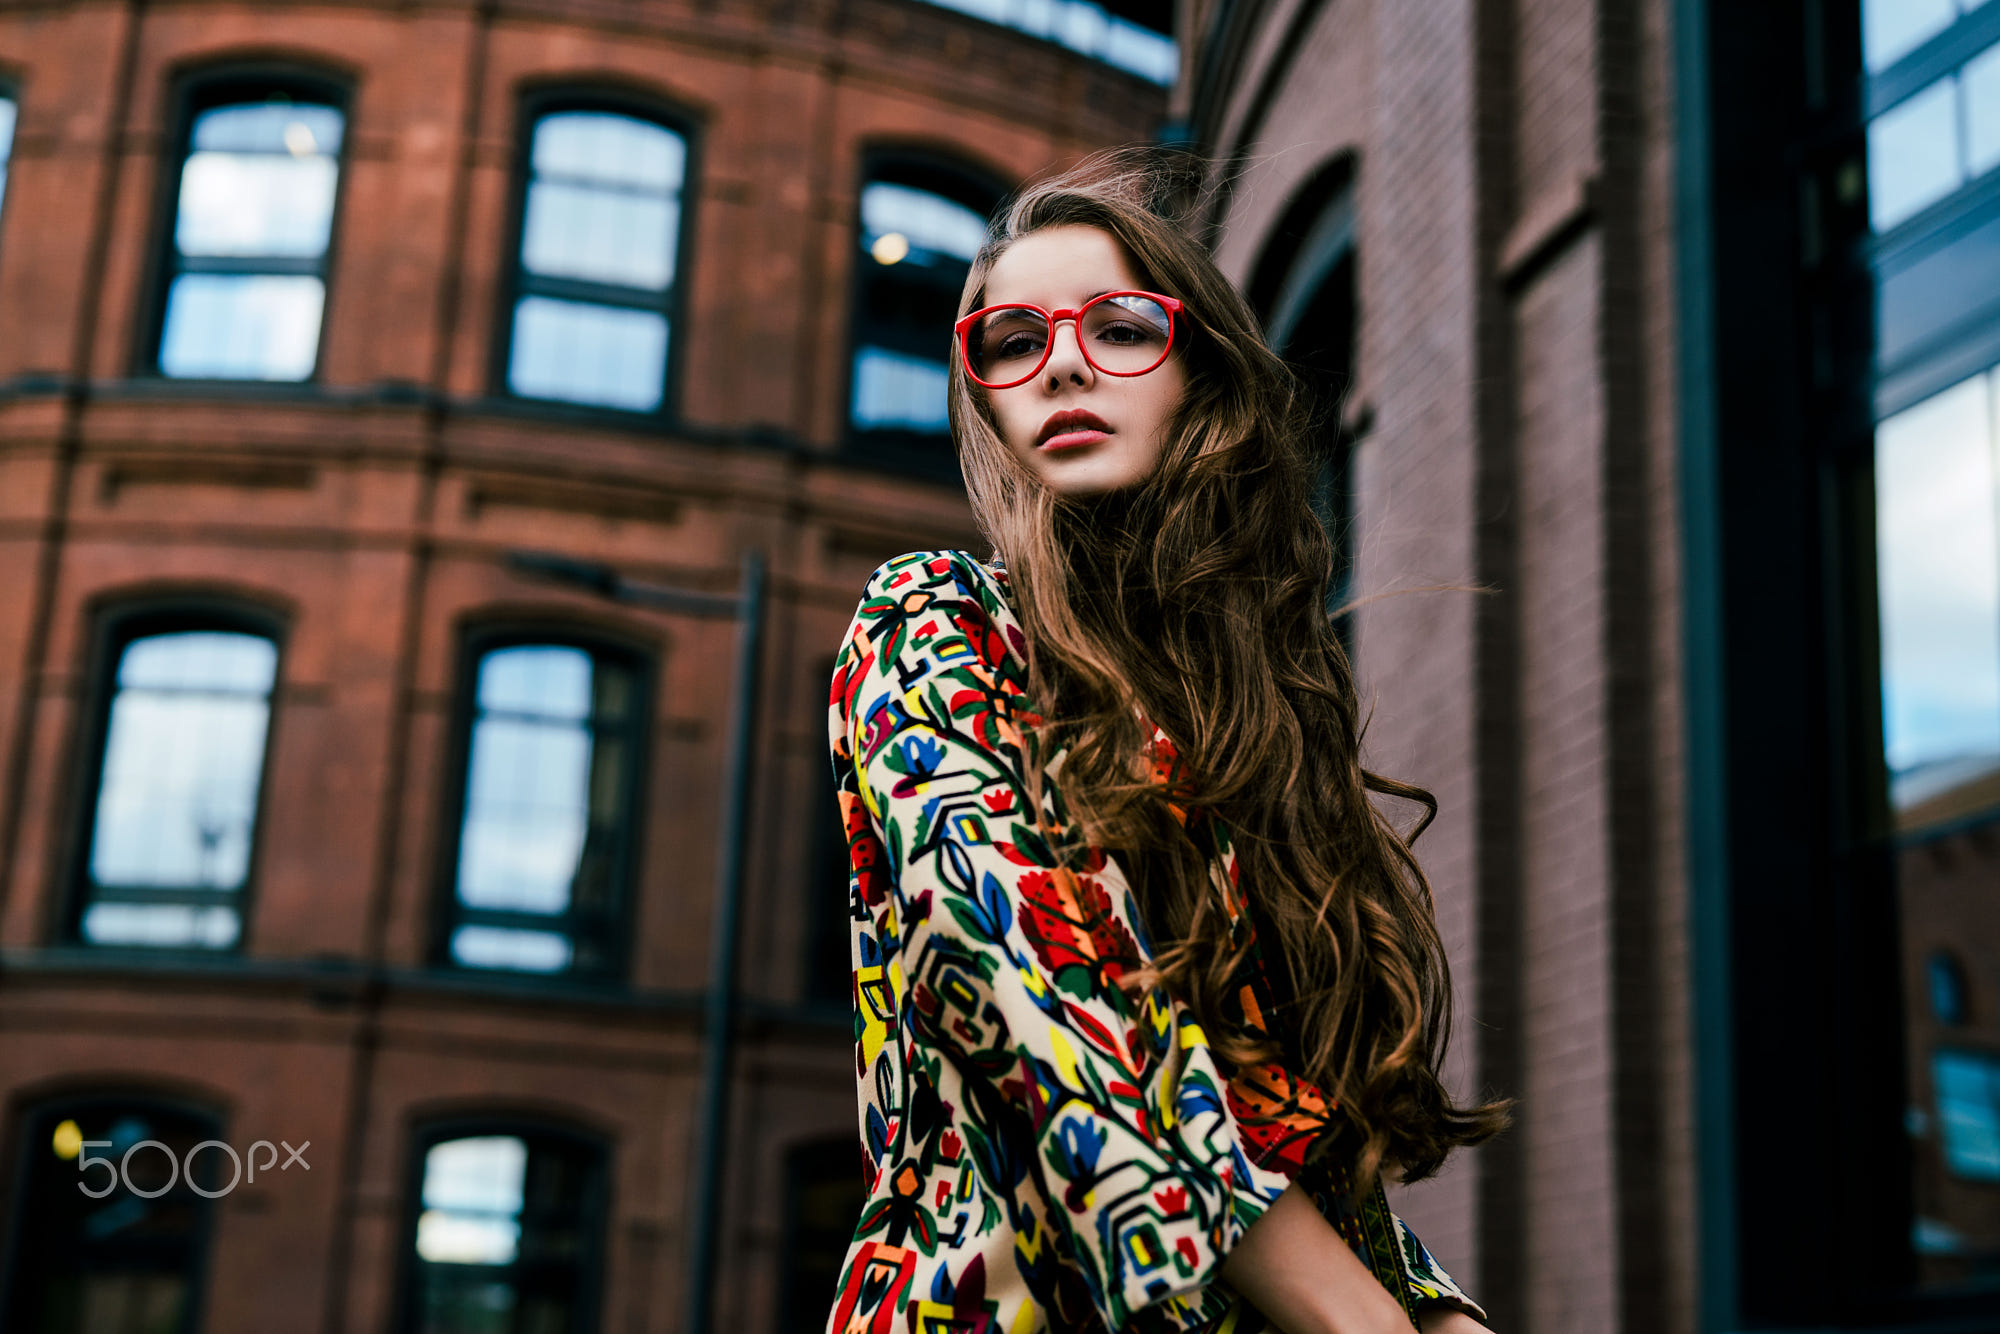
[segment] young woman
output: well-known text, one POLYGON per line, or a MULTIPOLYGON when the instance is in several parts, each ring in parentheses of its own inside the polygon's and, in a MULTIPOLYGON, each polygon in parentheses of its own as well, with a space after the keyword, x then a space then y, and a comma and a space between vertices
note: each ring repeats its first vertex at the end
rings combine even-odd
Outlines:
POLYGON ((972 267, 954 334, 949 413, 973 511, 994 553, 912 552, 876 569, 850 626, 830 685, 829 742, 850 851, 859 1089, 868 1202, 855 1230, 828 1329, 835 1334, 1070 1331, 1478 1331, 1483 1316, 1387 1207, 1381 1172, 1414 1181, 1505 1125, 1505 1104, 1458 1105, 1438 1081, 1451 994, 1425 876, 1369 791, 1435 805, 1429 793, 1363 769, 1353 680, 1325 609, 1332 548, 1311 508, 1305 422, 1292 379, 1211 259, 1151 205, 1159 177, 1112 158, 1029 188, 1009 203, 972 267))

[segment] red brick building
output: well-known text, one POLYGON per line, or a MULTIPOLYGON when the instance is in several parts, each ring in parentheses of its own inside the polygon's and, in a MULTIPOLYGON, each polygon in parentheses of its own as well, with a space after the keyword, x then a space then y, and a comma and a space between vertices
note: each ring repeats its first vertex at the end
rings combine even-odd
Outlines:
POLYGON ((892 553, 976 542, 942 435, 940 329, 962 284, 968 232, 1005 189, 1097 146, 1152 137, 1164 113, 1171 39, 1123 18, 1045 38, 915 0, 512 4, 23 3, 0 15, 0 719, 0 1325, 10 1330, 363 1331, 491 1328, 819 1330, 858 1201, 842 885, 822 729, 831 655, 868 571, 892 553), (749 552, 763 564, 746 805, 732 805, 749 552), (735 1026, 717 1029, 718 925, 737 922, 735 1026))

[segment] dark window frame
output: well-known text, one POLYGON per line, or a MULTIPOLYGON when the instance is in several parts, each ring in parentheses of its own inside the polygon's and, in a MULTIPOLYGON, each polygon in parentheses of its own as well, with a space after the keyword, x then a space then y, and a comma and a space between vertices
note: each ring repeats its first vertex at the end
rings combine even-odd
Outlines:
POLYGON ((446 753, 438 853, 434 870, 428 967, 458 976, 502 980, 508 985, 624 987, 630 981, 632 926, 637 917, 644 850, 643 833, 658 685, 662 668, 657 647, 598 628, 566 621, 510 620, 465 624, 459 635, 446 753), (458 900, 458 879, 473 733, 478 710, 477 693, 479 666, 491 651, 524 646, 565 647, 588 652, 595 661, 607 657, 633 673, 637 713, 631 724, 632 758, 623 796, 629 824, 614 877, 615 902, 607 924, 606 965, 602 972, 552 971, 473 967, 451 959, 451 933, 464 920, 458 900))
POLYGON ((427 1154, 435 1145, 457 1139, 488 1136, 512 1136, 526 1140, 531 1156, 540 1143, 583 1155, 591 1178, 584 1222, 584 1253, 578 1264, 580 1296, 573 1328, 577 1334, 592 1334, 601 1327, 608 1269, 606 1250, 611 1233, 615 1192, 616 1143, 610 1136, 542 1113, 516 1113, 498 1109, 460 1112, 423 1118, 410 1126, 406 1141, 393 1299, 392 1329, 398 1334, 415 1334, 420 1327, 418 1264, 415 1244, 427 1154))
MULTIPOLYGON (((124 1109, 162 1113, 195 1121, 207 1127, 206 1138, 224 1139, 225 1116, 210 1104, 149 1088, 122 1089, 113 1087, 80 1089, 30 1098, 16 1097, 7 1108, 4 1145, 6 1157, 0 1161, 0 1198, 6 1201, 0 1234, 0 1317, 7 1315, 16 1296, 19 1243, 25 1224, 25 1188, 34 1146, 65 1118, 108 1104, 124 1109)), ((173 1334, 195 1334, 203 1325, 218 1210, 210 1203, 200 1210, 201 1220, 190 1245, 187 1306, 179 1329, 173 1334)), ((199 1160, 205 1170, 216 1170, 213 1151, 199 1160)))
POLYGON ((268 606, 210 593, 114 602, 99 607, 91 619, 85 683, 71 755, 75 757, 63 837, 58 842, 56 907, 44 936, 51 944, 143 958, 211 959, 247 955, 261 869, 272 775, 272 755, 279 735, 287 658, 288 617, 268 606), (270 639, 277 653, 244 883, 231 900, 239 916, 237 941, 228 947, 108 945, 87 942, 80 931, 83 912, 97 900, 89 866, 118 671, 124 651, 137 640, 159 634, 202 631, 245 633, 270 639))
POLYGON ((527 88, 517 94, 506 214, 502 233, 507 239, 498 304, 494 307, 487 370, 488 391, 494 398, 585 421, 656 422, 668 430, 680 424, 687 327, 687 295, 702 165, 704 121, 690 109, 664 98, 621 87, 561 84, 527 88), (648 410, 516 394, 508 381, 516 308, 523 298, 546 286, 567 286, 571 280, 550 280, 528 273, 522 259, 534 131, 543 116, 568 111, 604 112, 651 123, 680 137, 685 150, 675 242, 674 277, 664 298, 656 304, 631 303, 631 308, 660 311, 668 323, 668 337, 660 407, 648 410))
MULTIPOLYGON (((870 327, 865 318, 868 289, 875 274, 863 260, 861 199, 868 185, 879 183, 903 185, 937 194, 989 218, 1014 190, 1003 179, 974 163, 938 150, 899 145, 874 145, 862 152, 850 222, 852 239, 846 338, 842 357, 839 399, 842 461, 962 488, 962 476, 948 430, 938 433, 888 428, 859 429, 854 423, 854 365, 870 327)), ((952 334, 948 326, 939 330, 939 344, 948 360, 952 334)))
POLYGON ((338 270, 344 208, 352 165, 354 85, 350 79, 325 68, 290 62, 255 61, 210 66, 182 74, 170 83, 166 115, 168 152, 162 158, 155 185, 146 279, 142 285, 131 364, 131 378, 212 388, 252 386, 262 389, 323 384, 327 335, 335 309, 335 276, 338 270), (320 277, 324 290, 312 373, 299 381, 273 381, 251 378, 166 375, 160 366, 167 295, 175 277, 190 270, 179 259, 176 240, 181 182, 197 115, 218 106, 257 101, 281 94, 312 105, 332 105, 342 116, 342 131, 327 247, 314 269, 299 268, 320 277))

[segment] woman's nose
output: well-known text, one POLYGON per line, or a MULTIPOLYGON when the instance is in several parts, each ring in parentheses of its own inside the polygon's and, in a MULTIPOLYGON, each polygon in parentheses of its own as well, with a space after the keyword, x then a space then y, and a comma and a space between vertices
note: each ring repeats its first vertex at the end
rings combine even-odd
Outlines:
POLYGON ((1074 319, 1057 322, 1050 335, 1051 345, 1045 372, 1049 377, 1060 379, 1073 375, 1088 378, 1092 369, 1082 351, 1078 326, 1074 319))

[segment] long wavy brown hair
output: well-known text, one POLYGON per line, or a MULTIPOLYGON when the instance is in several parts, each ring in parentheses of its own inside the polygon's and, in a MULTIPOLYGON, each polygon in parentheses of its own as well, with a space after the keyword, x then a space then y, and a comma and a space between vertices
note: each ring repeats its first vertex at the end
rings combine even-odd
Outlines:
MULTIPOLYGON (((1009 450, 953 348, 949 396, 950 421, 975 520, 1003 560, 1028 644, 1032 802, 1045 813, 1041 776, 1050 763, 1062 769, 1061 799, 1089 844, 1115 851, 1133 886, 1155 954, 1120 981, 1128 993, 1158 983, 1186 1002, 1222 1057, 1239 1065, 1290 1057, 1348 1120, 1363 1181, 1388 1168, 1408 1182, 1433 1174, 1453 1149, 1482 1141, 1507 1126, 1509 1102, 1456 1103, 1438 1077, 1450 1031, 1451 985, 1428 881, 1409 847, 1438 811, 1430 791, 1365 769, 1354 679, 1327 607, 1334 549, 1311 505, 1313 410, 1293 373, 1267 344, 1249 307, 1175 215, 1201 165, 1188 156, 1129 149, 1097 156, 1018 192, 998 212, 963 290, 959 314, 979 307, 993 262, 1025 234, 1078 223, 1111 233, 1148 287, 1183 300, 1175 346, 1187 379, 1154 472, 1137 485, 1087 498, 1054 494, 1009 450), (1265 931, 1281 1012, 1266 1017, 1276 1042, 1224 1022, 1231 977, 1241 962, 1205 856, 1165 805, 1169 798, 1216 812, 1233 834, 1243 889, 1265 931), (1176 788, 1152 782, 1136 705, 1173 739, 1184 766, 1176 788), (1370 792, 1420 803, 1426 812, 1406 838, 1371 801, 1370 792)), ((1058 819, 1049 828, 1068 854, 1079 848, 1058 819)))

